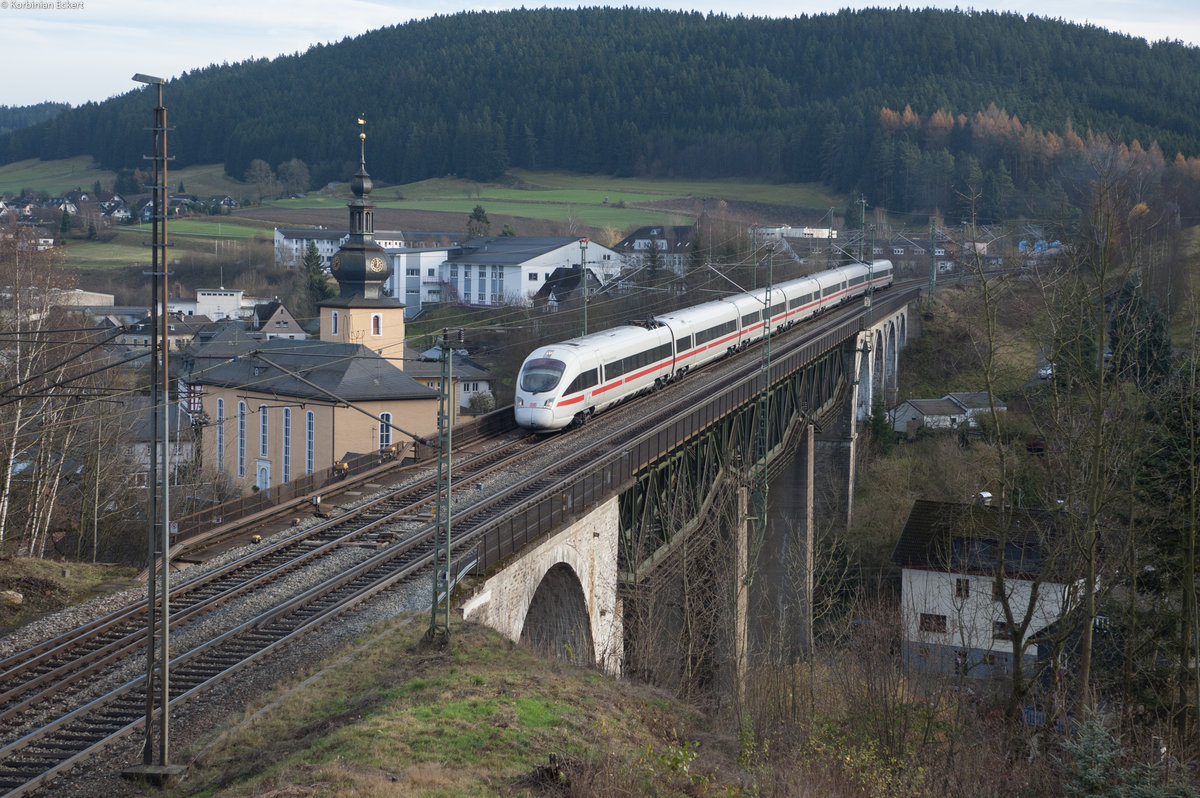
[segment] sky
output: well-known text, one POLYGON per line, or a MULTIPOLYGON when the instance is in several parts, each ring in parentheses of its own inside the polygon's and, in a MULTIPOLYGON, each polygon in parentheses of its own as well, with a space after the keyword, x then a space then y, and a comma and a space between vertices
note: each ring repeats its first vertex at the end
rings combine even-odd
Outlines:
MULTIPOLYGON (((6 65, 0 86, 0 105, 17 106, 53 101, 77 104, 103 100, 136 87, 130 78, 137 72, 167 79, 212 64, 302 52, 313 44, 334 42, 385 26, 467 10, 505 10, 517 7, 539 7, 524 0, 477 0, 470 5, 436 0, 418 3, 404 0, 145 0, 0 0, 0 52, 6 65)), ((656 0, 650 7, 773 18, 830 13, 849 7, 965 8, 1016 12, 1092 25, 1154 41, 1178 40, 1192 46, 1200 45, 1200 16, 1191 0, 1011 0, 1005 3, 911 2, 859 2, 855 0, 711 0, 706 4, 656 0)), ((627 0, 582 5, 634 5, 627 0)), ((577 6, 550 1, 549 6, 577 6)))

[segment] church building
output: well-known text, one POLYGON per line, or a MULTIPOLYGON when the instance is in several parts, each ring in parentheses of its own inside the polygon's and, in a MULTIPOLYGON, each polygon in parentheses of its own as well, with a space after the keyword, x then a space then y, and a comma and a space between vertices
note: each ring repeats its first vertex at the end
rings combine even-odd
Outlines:
POLYGON ((374 236, 369 178, 363 157, 352 183, 353 199, 349 202, 351 234, 333 259, 333 273, 339 284, 339 295, 320 304, 320 340, 237 336, 198 347, 188 358, 190 368, 183 377, 191 396, 199 396, 204 420, 200 435, 204 467, 218 479, 224 479, 234 495, 275 487, 298 477, 332 468, 339 460, 437 433, 438 393, 403 372, 404 334, 404 305, 380 291, 392 270, 374 236))

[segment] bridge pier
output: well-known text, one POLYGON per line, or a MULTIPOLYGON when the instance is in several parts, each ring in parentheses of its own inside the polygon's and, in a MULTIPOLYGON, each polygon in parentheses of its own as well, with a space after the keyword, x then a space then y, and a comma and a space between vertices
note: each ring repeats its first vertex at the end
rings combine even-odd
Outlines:
POLYGON ((536 545, 487 579, 463 605, 463 619, 487 624, 516 642, 524 642, 578 664, 597 664, 610 674, 619 675, 623 658, 623 610, 617 592, 618 497, 613 496, 567 527, 536 545))
POLYGON ((786 663, 808 654, 812 640, 812 603, 814 548, 814 493, 815 429, 812 423, 804 422, 793 438, 791 461, 773 482, 771 524, 757 560, 759 574, 755 599, 756 658, 766 657, 773 661, 786 663))

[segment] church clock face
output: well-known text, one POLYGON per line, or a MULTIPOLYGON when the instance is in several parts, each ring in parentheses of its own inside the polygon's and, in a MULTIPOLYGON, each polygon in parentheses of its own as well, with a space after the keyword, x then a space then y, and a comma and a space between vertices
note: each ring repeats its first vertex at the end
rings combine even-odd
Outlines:
POLYGON ((386 267, 384 260, 378 257, 374 257, 369 261, 368 270, 373 273, 381 273, 385 271, 386 267))
POLYGON ((340 270, 341 266, 341 260, 340 255, 335 255, 332 260, 331 267, 332 271, 336 272, 340 270))

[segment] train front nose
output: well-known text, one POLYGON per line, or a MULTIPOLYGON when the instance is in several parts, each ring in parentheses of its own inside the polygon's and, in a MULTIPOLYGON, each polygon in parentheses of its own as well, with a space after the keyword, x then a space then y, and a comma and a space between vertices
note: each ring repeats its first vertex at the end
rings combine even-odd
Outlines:
POLYGON ((553 409, 548 407, 530 406, 518 406, 515 408, 516 422, 520 427, 532 429, 553 429, 553 409))

